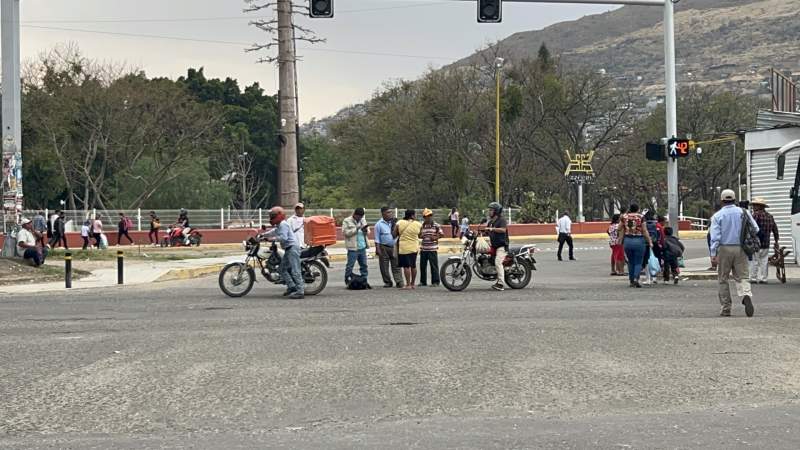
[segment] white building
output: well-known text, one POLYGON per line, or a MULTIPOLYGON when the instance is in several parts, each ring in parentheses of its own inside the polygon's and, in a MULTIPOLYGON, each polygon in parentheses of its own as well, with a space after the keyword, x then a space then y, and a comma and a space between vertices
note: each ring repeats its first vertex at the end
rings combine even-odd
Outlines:
POLYGON ((797 191, 797 184, 800 180, 796 179, 800 149, 791 152, 786 155, 785 176, 783 180, 778 180, 776 170, 776 151, 787 144, 800 139, 800 113, 760 111, 758 115, 757 129, 746 133, 745 142, 749 198, 761 197, 765 198, 769 206, 768 210, 774 217, 780 233, 780 245, 794 251, 787 259, 787 263, 798 261, 797 257, 800 247, 800 213, 800 199, 790 197, 793 188, 797 191))

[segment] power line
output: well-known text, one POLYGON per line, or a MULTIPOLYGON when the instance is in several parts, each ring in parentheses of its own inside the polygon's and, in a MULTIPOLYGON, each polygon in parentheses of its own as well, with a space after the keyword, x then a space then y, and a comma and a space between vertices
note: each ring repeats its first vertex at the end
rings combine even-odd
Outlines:
MULTIPOLYGON (((118 36, 179 41, 228 45, 233 45, 241 47, 246 47, 253 44, 242 42, 182 37, 133 33, 81 29, 30 25, 21 25, 21 27, 26 28, 53 31, 63 31, 118 36)), ((449 57, 377 52, 323 48, 322 48, 302 47, 298 50, 307 51, 323 52, 347 54, 406 58, 455 61, 455 58, 449 57)))
MULTIPOLYGON (((72 24, 84 23, 88 24, 93 23, 164 23, 197 22, 231 21, 265 19, 273 18, 271 16, 223 16, 219 17, 177 18, 144 18, 140 19, 132 18, 109 18, 87 19, 58 19, 26 20, 19 22, 22 24, 72 24)), ((344 14, 369 12, 427 7, 448 4, 455 4, 451 1, 441 1, 429 2, 407 5, 354 9, 339 9, 335 12, 344 14)))

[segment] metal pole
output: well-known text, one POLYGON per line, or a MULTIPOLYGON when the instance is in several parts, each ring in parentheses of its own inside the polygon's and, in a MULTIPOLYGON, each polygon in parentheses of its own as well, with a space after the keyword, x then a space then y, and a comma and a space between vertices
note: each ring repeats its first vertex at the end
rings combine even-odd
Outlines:
MULTIPOLYGON (((674 7, 672 1, 666 0, 664 6, 665 61, 666 83, 665 87, 666 103, 666 130, 668 138, 677 137, 677 100, 675 50, 674 19, 674 7)), ((668 200, 668 211, 669 223, 677 237, 679 235, 678 220, 679 211, 678 180, 678 165, 677 158, 668 158, 667 165, 668 200)))
POLYGON ((263 223, 263 217, 262 208, 259 208, 258 212, 259 224, 259 228, 263 223))
POLYGON ((20 70, 20 29, 19 14, 20 0, 2 0, 0 7, 0 16, 2 20, 1 34, 2 68, 2 154, 4 167, 9 169, 7 179, 3 181, 2 206, 5 210, 4 221, 18 221, 16 208, 23 204, 21 136, 21 93, 20 70))
POLYGON ((65 261, 65 289, 72 289, 72 255, 70 252, 66 252, 64 257, 65 261))
POLYGON ((141 217, 142 219, 141 212, 141 208, 139 208, 137 209, 137 213, 138 231, 140 232, 142 231, 141 224, 141 217))
POLYGON ((118 281, 118 285, 124 285, 124 255, 123 251, 117 251, 117 263, 118 281))
POLYGON ((501 70, 498 66, 496 74, 496 148, 495 163, 496 167, 495 174, 495 201, 499 203, 500 201, 500 105, 500 80, 501 70))
MULTIPOLYGON (((733 174, 735 170, 736 154, 736 141, 731 141, 732 147, 732 157, 731 164, 730 179, 730 183, 732 184, 734 180, 733 179, 733 174)), ((741 195, 737 198, 742 201, 741 195)))
POLYGON ((583 211, 583 184, 582 182, 578 182, 578 210, 577 221, 580 223, 584 222, 583 211))
POLYGON ((220 208, 220 229, 223 230, 224 230, 225 217, 224 212, 224 208, 220 208))

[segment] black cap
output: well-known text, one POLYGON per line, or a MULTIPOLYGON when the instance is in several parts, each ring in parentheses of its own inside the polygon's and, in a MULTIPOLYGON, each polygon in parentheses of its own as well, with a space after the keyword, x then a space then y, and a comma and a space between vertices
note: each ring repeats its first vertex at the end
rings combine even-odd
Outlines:
POLYGON ((361 216, 365 215, 365 211, 364 208, 360 207, 359 207, 355 209, 353 215, 361 216))

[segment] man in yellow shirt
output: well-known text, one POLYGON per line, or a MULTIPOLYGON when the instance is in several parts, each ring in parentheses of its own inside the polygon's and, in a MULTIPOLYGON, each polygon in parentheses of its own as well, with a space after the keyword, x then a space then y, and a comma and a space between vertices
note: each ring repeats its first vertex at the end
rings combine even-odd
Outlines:
POLYGON ((399 249, 398 253, 399 265, 403 270, 406 282, 404 289, 415 289, 415 285, 417 270, 416 266, 417 256, 419 249, 419 235, 422 227, 420 222, 416 221, 416 214, 414 209, 406 209, 403 220, 398 221, 393 232, 394 236, 398 238, 399 242, 399 249))

